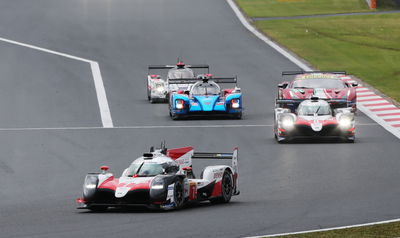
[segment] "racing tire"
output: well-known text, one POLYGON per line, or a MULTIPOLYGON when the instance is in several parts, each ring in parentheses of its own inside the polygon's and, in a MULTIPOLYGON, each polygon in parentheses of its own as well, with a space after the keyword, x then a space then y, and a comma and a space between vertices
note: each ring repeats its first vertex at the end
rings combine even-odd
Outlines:
POLYGON ((241 112, 234 114, 234 118, 238 120, 242 119, 242 112, 241 112))
POLYGON ((179 209, 183 207, 185 201, 184 192, 184 187, 183 182, 181 179, 177 179, 174 185, 174 195, 175 209, 179 209))
POLYGON ((107 210, 109 208, 106 206, 90 206, 88 209, 93 212, 103 212, 107 210))
POLYGON ((180 116, 176 114, 170 113, 170 115, 173 121, 174 120, 178 120, 182 118, 180 116))
POLYGON ((222 177, 222 185, 221 183, 222 188, 221 190, 222 196, 217 198, 210 199, 210 202, 216 204, 223 203, 227 203, 230 201, 233 194, 234 187, 233 182, 233 177, 231 172, 227 170, 226 169, 222 177))

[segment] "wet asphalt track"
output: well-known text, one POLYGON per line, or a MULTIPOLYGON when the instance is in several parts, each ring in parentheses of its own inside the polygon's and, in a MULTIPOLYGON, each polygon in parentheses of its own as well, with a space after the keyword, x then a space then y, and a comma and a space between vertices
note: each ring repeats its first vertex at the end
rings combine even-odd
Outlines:
MULTIPOLYGON (((235 237, 312 229, 397 218, 400 214, 398 182, 400 178, 399 140, 362 114, 358 118, 358 136, 356 144, 328 143, 302 143, 279 145, 273 140, 271 127, 118 129, 42 130, 0 130, 0 237, 235 237), (193 145, 201 151, 230 151, 233 146, 240 146, 240 195, 225 205, 211 205, 206 203, 176 212, 154 212, 138 209, 131 211, 112 210, 106 213, 88 213, 75 209, 74 199, 80 195, 82 182, 86 172, 97 171, 99 165, 108 164, 117 174, 152 144, 157 144, 164 138, 171 147, 193 145)), ((242 26, 224 0, 38 0, 0 1, 0 36, 98 61, 101 69, 115 127, 175 125, 195 126, 200 125, 257 125, 272 124, 272 108, 277 83, 281 81, 280 74, 282 70, 296 70, 297 67, 249 33, 242 26), (147 64, 174 63, 178 55, 189 63, 209 63, 215 75, 238 75, 240 84, 245 94, 246 112, 243 120, 220 120, 170 121, 165 104, 150 105, 145 99, 145 81, 147 64)), ((101 121, 89 66, 86 64, 0 42, 0 128, 44 127, 101 127, 101 121)), ((204 162, 196 162, 197 174, 201 172, 204 162)))

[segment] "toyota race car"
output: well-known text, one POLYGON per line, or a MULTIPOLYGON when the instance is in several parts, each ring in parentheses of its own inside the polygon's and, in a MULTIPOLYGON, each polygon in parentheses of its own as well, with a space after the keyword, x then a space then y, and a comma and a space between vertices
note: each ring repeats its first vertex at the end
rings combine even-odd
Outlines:
POLYGON ((190 88, 190 90, 173 92, 169 104, 171 118, 175 120, 185 117, 196 115, 225 115, 238 119, 242 119, 242 114, 243 106, 241 89, 237 87, 237 78, 214 78, 210 75, 204 75, 201 80, 197 79, 178 79, 170 80, 170 84, 190 83, 194 83, 190 88), (235 87, 230 89, 221 89, 219 85, 225 83, 235 84, 235 87))
POLYGON ((186 65, 182 61, 178 61, 177 65, 152 65, 148 66, 147 91, 147 98, 151 103, 156 102, 168 102, 170 93, 175 91, 182 90, 187 90, 189 84, 178 84, 170 85, 169 82, 170 79, 188 78, 194 78, 196 73, 191 69, 207 69, 207 73, 209 73, 209 65, 186 65), (150 71, 152 70, 156 70, 160 70, 164 69, 168 69, 167 77, 164 79, 161 75, 157 74, 151 74, 150 71))
MULTIPOLYGON (((299 105, 295 113, 293 113, 287 108, 275 108, 275 116, 274 131, 275 137, 278 142, 282 142, 297 138, 304 138, 327 137, 341 138, 347 142, 354 142, 355 138, 355 122, 354 113, 351 112, 351 108, 339 108, 333 109, 327 101, 312 97, 313 98, 302 101, 299 105)), ((285 102, 278 102, 281 100, 277 100, 277 104, 285 102)))
POLYGON ((239 194, 238 185, 238 148, 234 149, 233 153, 208 153, 194 152, 193 147, 186 147, 174 149, 166 149, 164 144, 161 149, 154 150, 152 146, 149 153, 145 153, 140 157, 132 162, 130 166, 123 171, 122 175, 118 178, 108 171, 108 166, 101 166, 101 173, 90 173, 86 175, 83 187, 83 197, 76 200, 79 205, 78 209, 87 209, 95 211, 103 211, 110 207, 125 207, 137 205, 144 205, 153 208, 157 208, 165 210, 174 209, 178 209, 190 202, 198 202, 208 200, 213 203, 226 203, 230 201, 232 196, 239 194), (192 159, 210 159, 221 160, 228 159, 232 161, 232 165, 217 165, 205 167, 200 176, 200 178, 196 178, 192 170, 192 159))
POLYGON ((331 104, 333 108, 352 108, 352 112, 355 112, 357 108, 356 103, 357 98, 356 95, 356 89, 357 83, 350 84, 341 79, 347 77, 346 72, 329 72, 313 71, 309 72, 301 71, 291 71, 282 73, 283 76, 292 75, 296 75, 293 81, 289 82, 284 82, 278 85, 278 99, 283 99, 292 100, 292 103, 285 105, 293 111, 302 100, 309 99, 312 97, 317 97, 326 100, 331 104))

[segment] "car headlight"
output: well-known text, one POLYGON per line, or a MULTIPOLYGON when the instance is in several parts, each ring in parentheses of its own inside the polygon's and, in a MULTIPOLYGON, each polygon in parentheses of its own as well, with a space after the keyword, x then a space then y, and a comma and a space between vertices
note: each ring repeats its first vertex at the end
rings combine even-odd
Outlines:
POLYGON ((281 122, 282 127, 285 129, 289 129, 289 130, 293 128, 294 126, 294 120, 291 118, 285 117, 287 118, 283 118, 281 122))
POLYGON ((342 117, 339 121, 339 124, 340 128, 345 129, 347 129, 351 127, 352 125, 352 120, 350 118, 346 117, 343 118, 342 117))
POLYGON ((183 109, 184 107, 184 101, 180 99, 179 99, 177 100, 176 101, 176 109, 183 109))
POLYGON ((98 179, 97 175, 87 175, 85 179, 85 181, 83 187, 83 194, 85 199, 89 199, 93 197, 96 191, 96 188, 98 183, 98 179))
POLYGON ((92 189, 96 188, 96 184, 92 184, 94 183, 90 184, 85 184, 85 188, 88 189, 92 189))
POLYGON ((153 181, 153 182, 151 186, 151 189, 162 189, 164 188, 164 184, 163 180, 157 180, 153 181))
POLYGON ((239 99, 232 99, 231 103, 231 107, 235 109, 241 108, 240 107, 239 99))

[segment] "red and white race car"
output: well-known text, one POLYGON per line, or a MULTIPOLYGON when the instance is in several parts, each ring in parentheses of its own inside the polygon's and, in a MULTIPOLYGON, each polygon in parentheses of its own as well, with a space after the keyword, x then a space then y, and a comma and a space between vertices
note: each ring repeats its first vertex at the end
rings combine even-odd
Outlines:
POLYGON ((101 166, 102 173, 91 173, 87 174, 83 187, 83 197, 76 199, 79 205, 78 209, 88 209, 96 211, 105 210, 110 207, 123 207, 135 205, 144 205, 155 208, 168 209, 178 209, 182 207, 187 203, 208 200, 214 203, 226 203, 230 201, 232 196, 239 194, 238 185, 238 150, 236 147, 232 153, 208 153, 194 152, 193 147, 187 147, 172 149, 166 149, 165 144, 159 149, 155 150, 151 148, 149 153, 145 153, 140 157, 132 162, 130 166, 126 168, 119 178, 108 172, 108 166, 101 166), (228 159, 232 161, 231 166, 225 165, 215 165, 205 167, 199 178, 196 178, 192 170, 192 159, 210 159, 221 160, 228 159))
POLYGON ((355 138, 355 122, 354 113, 351 112, 351 108, 339 108, 333 109, 329 103, 325 100, 321 100, 313 97, 313 98, 302 101, 294 114, 287 108, 275 108, 275 113, 274 134, 277 141, 281 143, 287 141, 298 138, 307 138, 328 137, 339 138, 347 142, 354 142, 355 138))
POLYGON ((352 108, 352 112, 355 112, 357 108, 356 102, 357 98, 356 93, 356 89, 357 83, 348 84, 344 79, 348 78, 345 72, 332 72, 312 71, 308 72, 302 71, 290 71, 281 73, 284 76, 291 75, 295 75, 294 81, 288 82, 284 82, 278 85, 278 95, 277 99, 282 100, 291 100, 291 102, 285 105, 293 111, 302 100, 309 99, 312 97, 317 97, 326 100, 331 104, 333 108, 352 108))

